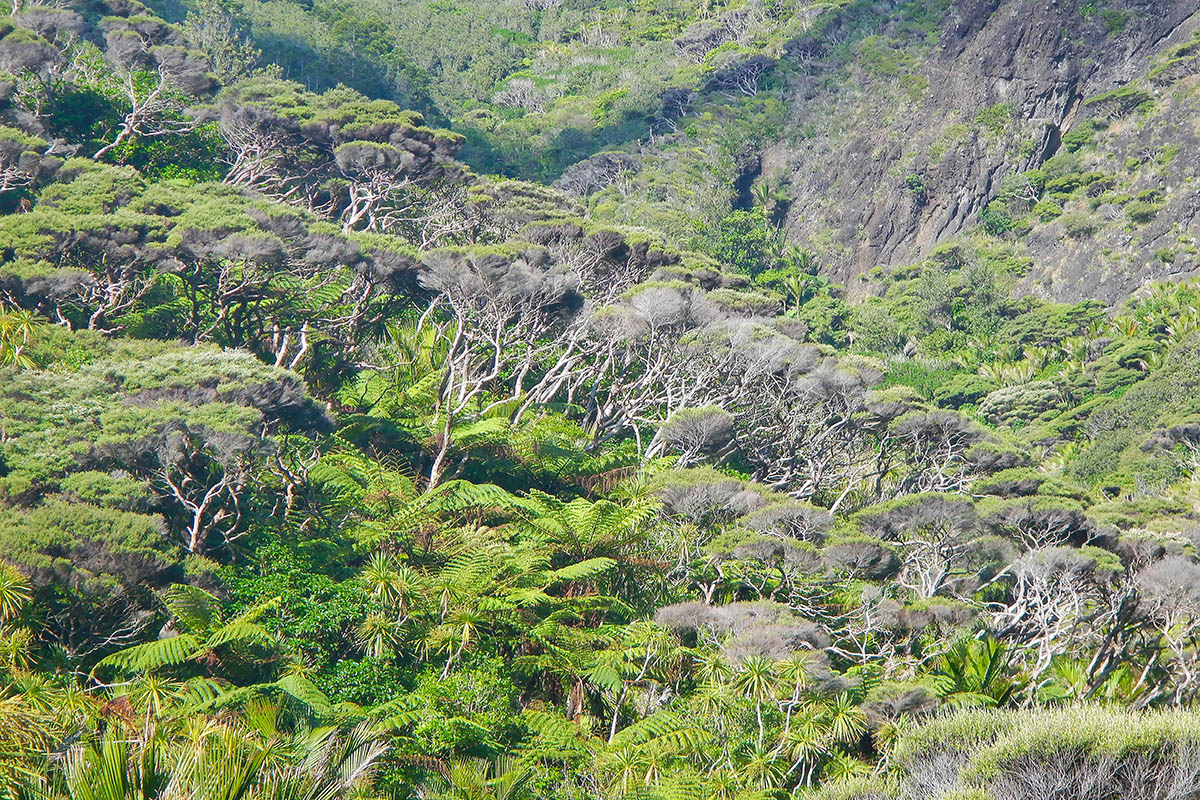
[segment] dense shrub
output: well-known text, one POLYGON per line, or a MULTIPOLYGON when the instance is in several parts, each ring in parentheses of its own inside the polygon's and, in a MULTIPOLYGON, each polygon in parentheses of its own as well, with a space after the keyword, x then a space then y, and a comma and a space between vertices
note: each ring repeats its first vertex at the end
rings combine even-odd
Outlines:
POLYGON ((1039 417, 1046 412, 1062 407, 1063 399, 1060 388, 1053 381, 1033 381, 1028 383, 997 389, 987 394, 979 403, 979 411, 988 421, 999 424, 1012 425, 1027 423, 1039 417))

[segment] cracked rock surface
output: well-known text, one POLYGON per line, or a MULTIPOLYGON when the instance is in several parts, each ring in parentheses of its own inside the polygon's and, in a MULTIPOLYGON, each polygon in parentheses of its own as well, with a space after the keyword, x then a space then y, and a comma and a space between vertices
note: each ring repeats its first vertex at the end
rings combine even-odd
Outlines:
POLYGON ((762 173, 779 175, 789 188, 791 204, 784 225, 790 240, 819 249, 833 278, 863 292, 856 277, 874 268, 909 264, 980 223, 980 215, 1007 177, 1039 167, 1062 150, 1063 138, 1089 119, 1104 121, 1104 152, 1114 168, 1134 157, 1154 158, 1168 144, 1179 152, 1155 174, 1138 179, 1159 192, 1157 215, 1147 225, 1127 225, 1119 209, 1089 208, 1096 230, 1085 239, 1068 237, 1059 221, 1037 226, 1017 244, 1033 262, 1023 284, 1027 291, 1061 300, 1095 297, 1112 300, 1128 294, 1147 280, 1184 276, 1200 269, 1194 258, 1164 260, 1162 254, 1200 232, 1196 175, 1200 158, 1196 67, 1188 63, 1147 78, 1163 53, 1188 41, 1200 24, 1200 4, 1193 0, 1121 3, 1121 28, 1099 14, 1082 19, 1077 3, 1063 0, 969 0, 952 4, 927 58, 910 73, 882 77, 857 63, 834 79, 827 41, 796 41, 788 55, 806 67, 791 83, 788 100, 797 129, 816 133, 768 147, 760 160, 762 173), (1098 96, 1134 84, 1148 88, 1158 106, 1152 116, 1116 115, 1111 104, 1093 102, 1098 96))

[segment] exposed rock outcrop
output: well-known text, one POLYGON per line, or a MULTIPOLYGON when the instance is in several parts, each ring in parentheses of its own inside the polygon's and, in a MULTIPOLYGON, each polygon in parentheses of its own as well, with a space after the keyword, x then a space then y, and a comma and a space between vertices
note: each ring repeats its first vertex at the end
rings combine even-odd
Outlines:
POLYGON ((918 260, 939 244, 974 227, 1007 178, 1037 167, 1062 151, 1064 139, 1091 119, 1104 121, 1101 146, 1086 158, 1088 169, 1128 174, 1127 193, 1156 191, 1154 219, 1131 223, 1120 207, 1087 207, 1093 222, 1085 237, 1067 231, 1062 221, 1046 220, 1018 238, 1035 263, 1024 284, 1025 290, 1062 299, 1087 297, 1120 298, 1148 280, 1200 272, 1186 240, 1200 233, 1200 200, 1195 183, 1200 154, 1196 123, 1199 61, 1171 57, 1200 27, 1200 4, 1193 0, 1160 0, 1086 5, 1062 0, 971 0, 949 4, 939 35, 922 63, 897 66, 871 48, 905 34, 893 16, 881 36, 860 38, 849 63, 835 63, 834 45, 852 36, 834 20, 788 46, 788 58, 806 67, 789 94, 796 130, 815 130, 817 135, 767 148, 761 169, 788 182, 792 199, 785 229, 790 239, 820 249, 834 278, 860 288, 852 279, 877 266, 893 266, 918 260), (1128 109, 1095 98, 1134 84, 1145 84, 1154 111, 1128 109), (1133 170, 1131 159, 1162 161, 1152 170, 1133 170))

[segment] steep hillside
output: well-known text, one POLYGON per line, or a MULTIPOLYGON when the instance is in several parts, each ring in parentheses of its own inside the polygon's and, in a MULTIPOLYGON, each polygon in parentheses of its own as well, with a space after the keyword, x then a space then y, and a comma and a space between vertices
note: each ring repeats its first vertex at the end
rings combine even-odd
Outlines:
POLYGON ((14 1, 0 18, 0 800, 1187 800, 1200 794, 1200 289, 1197 268, 1198 15, 1195 4, 753 0, 198 0, 147 7, 137 0, 14 1))
POLYGON ((876 266, 894 266, 921 258, 935 246, 979 226, 990 234, 1017 241, 1034 265, 1024 284, 1028 290, 1059 299, 1120 298, 1150 280, 1195 272, 1199 200, 1195 187, 1197 85, 1195 55, 1200 16, 1193 2, 1091 5, 1053 2, 954 3, 937 29, 921 43, 891 24, 849 43, 849 55, 840 59, 830 41, 853 36, 853 6, 840 11, 811 34, 788 44, 788 54, 805 66, 803 75, 789 82, 790 129, 813 133, 765 148, 762 172, 786 183, 792 206, 785 224, 790 239, 826 246, 839 278, 849 280, 876 266))
POLYGON ((1197 201, 1194 184, 1197 5, 1193 2, 947 2, 940 0, 806 2, 782 0, 702 4, 671 2, 606 4, 502 0, 471 4, 355 0, 306 8, 284 0, 247 4, 250 31, 286 73, 325 86, 333 77, 424 109, 468 136, 462 157, 479 169, 550 182, 586 198, 596 218, 663 229, 679 246, 694 246, 694 223, 716 224, 730 209, 750 207, 755 186, 772 199, 771 215, 790 241, 817 254, 827 275, 859 296, 872 291, 863 274, 921 260, 939 244, 978 233, 1015 242, 1033 262, 1021 289, 1060 300, 1121 299, 1148 281, 1194 274, 1197 201), (481 36, 495 43, 484 58, 474 53, 470 43, 481 36))

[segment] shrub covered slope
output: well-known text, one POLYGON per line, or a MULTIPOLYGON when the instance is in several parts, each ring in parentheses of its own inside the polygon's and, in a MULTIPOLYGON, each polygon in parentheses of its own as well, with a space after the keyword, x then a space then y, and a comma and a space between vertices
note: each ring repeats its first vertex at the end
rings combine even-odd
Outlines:
POLYGON ((0 20, 0 792, 11 798, 771 798, 1189 798, 1200 792, 1200 423, 1200 293, 1196 257, 1197 8, 1184 2, 805 3, 800 0, 384 2, 78 0, 45 6, 17 1, 0 20))

